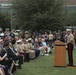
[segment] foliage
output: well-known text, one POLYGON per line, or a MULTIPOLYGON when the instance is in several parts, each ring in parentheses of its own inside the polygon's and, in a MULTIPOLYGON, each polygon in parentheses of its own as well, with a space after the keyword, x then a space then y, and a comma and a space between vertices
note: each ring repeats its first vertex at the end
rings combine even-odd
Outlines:
POLYGON ((67 25, 71 26, 75 26, 76 24, 76 11, 74 11, 70 13, 68 11, 67 20, 67 25))
POLYGON ((37 30, 44 29, 48 29, 51 30, 49 29, 54 30, 61 29, 63 26, 65 22, 64 21, 64 14, 63 9, 64 11, 63 6, 63 0, 13 0, 13 5, 14 3, 13 7, 15 10, 15 14, 14 12, 16 20, 15 21, 19 28, 26 29, 37 30))
POLYGON ((0 26, 4 31, 6 27, 7 28, 10 28, 10 19, 8 15, 3 15, 5 14, 0 13, 0 26))

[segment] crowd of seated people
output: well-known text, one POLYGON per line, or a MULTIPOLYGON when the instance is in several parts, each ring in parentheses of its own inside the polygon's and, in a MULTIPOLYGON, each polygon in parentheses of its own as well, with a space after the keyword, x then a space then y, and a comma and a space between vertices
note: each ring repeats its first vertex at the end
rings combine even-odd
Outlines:
MULTIPOLYGON (((24 62, 30 62, 28 61, 33 60, 39 58, 41 56, 46 56, 44 55, 48 56, 51 51, 50 45, 46 42, 47 40, 42 34, 41 38, 37 33, 37 36, 32 34, 30 35, 31 34, 27 31, 28 32, 24 32, 26 33, 22 35, 22 33, 20 32, 10 31, 8 29, 4 32, 1 32, 2 35, 0 35, 0 75, 13 75, 13 74, 16 70, 17 68, 21 69, 24 62)), ((47 35, 46 36, 47 38, 47 35)))
MULTIPOLYGON (((7 29, 3 32, 1 29, 0 34, 0 75, 11 75, 15 72, 17 68, 21 69, 24 62, 30 62, 30 60, 33 60, 41 57, 42 56, 49 56, 49 55, 52 51, 51 47, 52 48, 53 48, 55 40, 59 40, 63 42, 66 42, 66 32, 62 32, 60 31, 56 32, 46 31, 38 31, 40 32, 36 31, 35 32, 27 31, 23 32, 19 30, 18 31, 14 30, 10 31, 11 30, 7 29)), ((76 31, 74 34, 74 39, 76 39, 76 33, 75 35, 76 31)))

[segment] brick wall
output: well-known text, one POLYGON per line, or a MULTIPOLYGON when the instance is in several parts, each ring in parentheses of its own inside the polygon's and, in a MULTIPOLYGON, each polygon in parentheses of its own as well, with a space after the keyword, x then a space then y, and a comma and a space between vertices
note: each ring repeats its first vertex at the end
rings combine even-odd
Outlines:
POLYGON ((66 4, 69 5, 76 5, 76 0, 65 0, 66 4))

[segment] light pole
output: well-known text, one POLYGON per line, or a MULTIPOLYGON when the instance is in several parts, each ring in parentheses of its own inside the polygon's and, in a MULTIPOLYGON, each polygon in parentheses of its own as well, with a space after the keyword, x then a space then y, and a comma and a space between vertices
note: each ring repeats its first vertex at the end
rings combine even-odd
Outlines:
POLYGON ((12 13, 12 8, 11 11, 11 30, 13 29, 12 26, 13 26, 12 22, 13 24, 12 13))
POLYGON ((0 8, 3 9, 11 9, 11 19, 10 17, 11 21, 11 31, 12 29, 12 11, 11 6, 14 4, 0 4, 0 8))

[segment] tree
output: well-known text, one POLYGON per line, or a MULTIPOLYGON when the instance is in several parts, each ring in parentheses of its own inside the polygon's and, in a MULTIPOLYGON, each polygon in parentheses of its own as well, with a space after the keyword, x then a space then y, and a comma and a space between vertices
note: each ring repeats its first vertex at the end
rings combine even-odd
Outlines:
POLYGON ((70 13, 68 11, 67 20, 67 25, 74 26, 76 25, 76 11, 74 11, 70 13))
POLYGON ((10 28, 10 19, 8 15, 3 15, 5 14, 0 13, 0 26, 4 31, 6 27, 7 28, 10 28))
POLYGON ((15 19, 16 17, 17 23, 15 24, 19 24, 17 26, 19 25, 20 28, 25 29, 37 30, 44 29, 48 29, 55 30, 60 29, 64 27, 63 24, 64 26, 64 14, 63 9, 64 11, 63 6, 63 0, 13 0, 13 7, 15 10, 15 14, 14 12, 15 16, 15 19))

